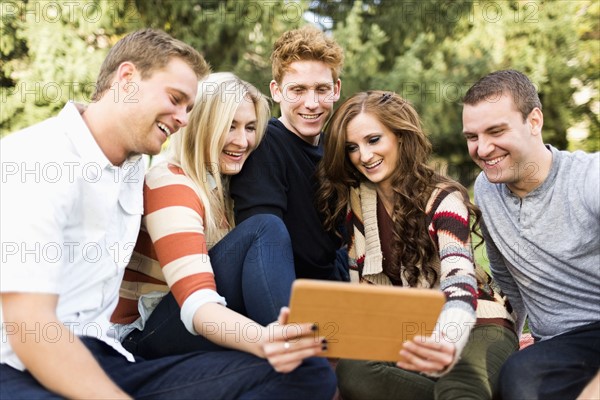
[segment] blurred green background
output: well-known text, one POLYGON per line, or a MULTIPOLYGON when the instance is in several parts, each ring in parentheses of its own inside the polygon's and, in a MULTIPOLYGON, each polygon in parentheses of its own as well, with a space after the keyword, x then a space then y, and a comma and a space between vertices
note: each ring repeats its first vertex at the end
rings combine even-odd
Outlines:
POLYGON ((287 0, 243 1, 158 0, 66 1, 1 1, 0 130, 2 136, 55 114, 68 99, 88 102, 99 67, 108 49, 125 34, 140 27, 160 28, 191 44, 205 56, 215 71, 232 71, 254 84, 266 95, 271 75, 269 58, 273 42, 284 31, 311 23, 336 38, 345 50, 346 61, 342 76, 342 100, 358 90, 379 89, 394 91, 410 100, 418 110, 434 145, 436 167, 470 186, 478 172, 469 158, 461 131, 461 98, 472 83, 482 76, 496 69, 513 68, 525 72, 539 88, 545 115, 544 139, 561 149, 597 151, 599 147, 600 1, 505 1, 419 0, 409 1, 375 0, 291 1, 287 0))

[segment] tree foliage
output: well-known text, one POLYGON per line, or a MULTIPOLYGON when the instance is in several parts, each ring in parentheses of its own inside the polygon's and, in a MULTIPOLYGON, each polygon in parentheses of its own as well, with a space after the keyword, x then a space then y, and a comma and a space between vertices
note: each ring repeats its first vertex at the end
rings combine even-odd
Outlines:
POLYGON ((345 50, 346 61, 342 77, 342 100, 357 91, 375 89, 395 91, 410 100, 418 110, 431 137, 435 151, 450 167, 449 171, 467 185, 474 177, 473 164, 468 158, 461 132, 461 98, 474 81, 495 69, 516 68, 527 74, 539 88, 545 115, 544 139, 560 148, 599 150, 600 4, 597 0, 516 1, 424 0, 420 1, 362 0, 301 1, 279 0, 240 1, 236 0, 84 0, 73 2, 31 1, 3 1, 1 5, 0 126, 2 135, 52 115, 69 99, 88 102, 98 69, 109 47, 129 31, 146 26, 160 28, 189 43, 203 53, 214 71, 233 71, 266 93, 271 76, 269 59, 273 41, 285 31, 311 22, 336 38, 345 50), (588 132, 587 139, 580 140, 577 132, 588 132))

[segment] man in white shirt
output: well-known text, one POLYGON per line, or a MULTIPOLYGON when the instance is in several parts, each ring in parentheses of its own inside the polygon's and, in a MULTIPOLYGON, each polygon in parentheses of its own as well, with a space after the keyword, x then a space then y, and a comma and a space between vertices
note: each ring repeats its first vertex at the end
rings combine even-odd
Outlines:
POLYGON ((67 104, 58 116, 10 135, 0 143, 2 180, 1 198, 0 333, 0 398, 212 398, 314 398, 324 379, 333 375, 329 369, 307 361, 288 374, 279 373, 264 359, 242 352, 198 352, 146 360, 132 356, 120 344, 108 321, 117 303, 120 284, 138 235, 143 209, 142 189, 144 174, 141 154, 158 154, 167 137, 188 124, 188 114, 195 102, 198 83, 209 71, 208 65, 196 50, 160 31, 145 29, 124 37, 110 51, 101 68, 92 102, 82 113, 72 104, 67 104))
POLYGON ((93 101, 82 114, 71 102, 57 116, 8 136, 1 143, 2 182, 1 201, 1 225, 2 256, 0 290, 2 331, 0 377, 2 398, 27 398, 52 396, 50 391, 67 398, 125 398, 145 391, 140 387, 120 387, 111 376, 100 354, 105 351, 124 360, 134 360, 111 335, 109 318, 116 304, 123 271, 135 243, 143 210, 142 191, 144 172, 141 154, 157 154, 169 135, 187 124, 188 112, 194 104, 198 80, 209 72, 209 67, 196 50, 162 32, 147 29, 135 32, 120 40, 109 53, 101 68, 93 101))

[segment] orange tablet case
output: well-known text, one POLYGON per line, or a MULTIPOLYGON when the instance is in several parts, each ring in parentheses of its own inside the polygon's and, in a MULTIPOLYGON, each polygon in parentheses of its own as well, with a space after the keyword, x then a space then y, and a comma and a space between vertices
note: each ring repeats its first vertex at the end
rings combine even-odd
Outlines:
POLYGON ((399 352, 404 342, 416 335, 431 335, 445 301, 445 296, 441 291, 433 289, 404 288, 301 279, 297 279, 292 286, 289 323, 313 322, 317 324, 318 328, 317 334, 326 338, 328 343, 328 349, 323 353, 324 357, 387 361, 396 361, 400 359, 399 352))

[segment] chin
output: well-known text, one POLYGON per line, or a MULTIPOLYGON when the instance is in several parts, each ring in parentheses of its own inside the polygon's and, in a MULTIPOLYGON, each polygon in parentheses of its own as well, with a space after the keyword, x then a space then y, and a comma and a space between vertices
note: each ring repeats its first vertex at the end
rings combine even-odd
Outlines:
POLYGON ((241 164, 228 164, 224 166, 226 167, 222 169, 221 172, 224 175, 234 175, 238 174, 241 170, 243 163, 239 163, 241 164))
POLYGON ((498 170, 484 170, 484 172, 488 180, 489 181, 493 183, 504 183, 505 179, 503 177, 502 171, 498 170))

